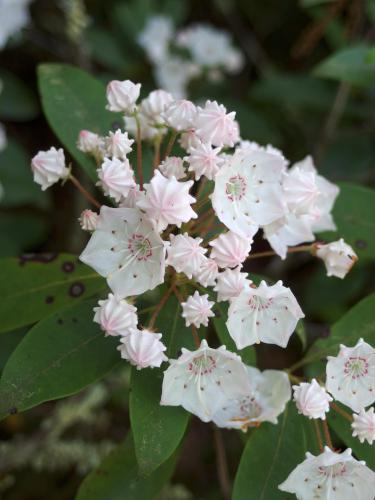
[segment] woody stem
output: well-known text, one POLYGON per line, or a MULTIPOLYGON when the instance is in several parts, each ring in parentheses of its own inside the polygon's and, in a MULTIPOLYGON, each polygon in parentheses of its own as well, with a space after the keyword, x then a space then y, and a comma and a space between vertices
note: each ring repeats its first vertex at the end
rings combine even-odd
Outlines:
POLYGON ((231 490, 227 459, 224 444, 223 438, 220 430, 215 426, 213 427, 216 455, 216 459, 217 473, 222 494, 225 500, 230 500, 231 496, 231 490))
POLYGON ((170 156, 173 146, 177 137, 178 133, 177 131, 172 131, 171 135, 166 148, 164 156, 164 159, 169 156, 170 156))
MULTIPOLYGON (((288 248, 287 253, 309 252, 313 249, 314 245, 302 245, 300 246, 299 246, 288 248)), ((260 258, 272 256, 277 255, 275 254, 277 253, 272 250, 261 252, 250 254, 247 258, 249 259, 260 258)))
POLYGON ((324 433, 326 443, 332 451, 334 449, 333 446, 331 437, 327 421, 325 418, 324 420, 322 420, 323 431, 324 433))
POLYGON ((86 190, 75 176, 70 173, 68 178, 81 193, 89 202, 97 208, 99 209, 101 208, 101 204, 86 190))
POLYGON ((347 420, 347 421, 352 422, 353 422, 353 417, 343 409, 335 403, 331 402, 330 404, 331 408, 347 420))
POLYGON ((148 327, 151 330, 154 326, 158 316, 161 310, 167 301, 169 297, 173 291, 175 285, 173 284, 165 293, 156 307, 151 317, 148 327))
POLYGON ((324 450, 323 443, 319 426, 317 419, 313 419, 314 426, 318 444, 318 446, 321 454, 324 450))
POLYGON ((143 180, 142 159, 142 149, 141 130, 141 126, 139 117, 136 113, 134 116, 136 123, 136 131, 137 153, 137 169, 139 182, 140 186, 140 190, 143 190, 143 180))

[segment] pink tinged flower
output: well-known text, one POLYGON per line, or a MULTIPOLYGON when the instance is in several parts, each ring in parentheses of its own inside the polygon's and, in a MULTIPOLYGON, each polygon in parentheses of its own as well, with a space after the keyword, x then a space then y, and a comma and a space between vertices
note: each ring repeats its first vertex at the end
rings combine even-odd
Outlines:
POLYGON ((293 386, 294 394, 294 399, 299 413, 311 419, 319 419, 325 420, 326 416, 325 415, 329 410, 329 403, 333 400, 323 387, 322 388, 314 378, 310 383, 303 383, 293 386))
POLYGON ((358 258, 352 248, 341 239, 339 240, 325 245, 319 244, 316 245, 316 255, 323 260, 327 271, 327 276, 334 276, 343 279, 353 266, 357 262, 358 258))
POLYGON ((91 132, 87 130, 80 130, 77 143, 77 148, 84 153, 95 154, 100 151, 103 145, 103 138, 98 135, 98 134, 91 132))
POLYGON ((102 206, 98 226, 80 257, 80 260, 90 266, 102 276, 106 278, 109 285, 116 297, 122 298, 141 294, 148 290, 152 290, 158 285, 164 282, 165 266, 165 245, 146 216, 139 209, 119 208, 113 208, 102 206))
POLYGON ((106 107, 109 111, 118 112, 122 112, 126 114, 132 114, 135 110, 136 106, 136 102, 140 94, 141 83, 135 84, 129 80, 122 81, 112 80, 107 87, 107 101, 108 103, 106 107))
POLYGON ((194 128, 192 128, 182 132, 179 139, 179 143, 182 148, 188 152, 190 152, 192 148, 197 147, 198 147, 201 142, 199 138, 197 136, 194 128))
POLYGON ((142 113, 149 122, 153 124, 164 124, 165 122, 163 114, 171 104, 174 100, 171 94, 161 89, 159 89, 151 92, 148 97, 142 100, 140 108, 142 113))
POLYGON ((109 132, 109 136, 105 138, 105 151, 108 156, 113 158, 117 158, 121 160, 126 160, 126 155, 132 151, 132 145, 135 141, 133 139, 129 139, 127 132, 123 132, 119 129, 114 132, 109 132))
POLYGON ((181 303, 182 309, 182 316, 185 320, 187 326, 193 325, 198 328, 202 325, 208 326, 208 322, 210 317, 215 317, 212 309, 214 302, 208 300, 208 294, 203 295, 199 295, 198 291, 195 291, 194 295, 189 296, 185 302, 181 303))
POLYGON ((264 152, 250 152, 242 154, 235 154, 232 158, 227 160, 216 175, 214 192, 211 197, 213 207, 220 221, 232 231, 244 237, 253 237, 260 226, 270 224, 284 216, 286 212, 286 208, 280 183, 284 166, 282 158, 276 155, 264 152))
POLYGON ((190 101, 185 99, 181 99, 171 102, 171 103, 164 112, 163 116, 166 124, 170 127, 178 131, 182 131, 190 128, 193 124, 197 113, 197 109, 195 105, 190 101))
POLYGON ((69 175, 69 171, 65 164, 65 159, 63 149, 57 149, 52 147, 47 151, 39 151, 32 159, 31 166, 34 177, 34 181, 41 186, 42 191, 44 191, 51 186, 60 180, 64 179, 69 175))
POLYGON ((239 296, 232 299, 229 307, 227 325, 229 333, 233 339, 238 349, 242 349, 247 346, 262 342, 286 347, 290 337, 294 331, 299 319, 305 317, 293 294, 289 288, 284 287, 280 280, 274 285, 269 286, 263 280, 257 288, 248 287, 239 296))
POLYGON ((122 358, 127 360, 139 370, 145 368, 161 367, 159 366, 168 359, 164 353, 166 350, 166 346, 161 342, 162 334, 152 332, 148 330, 144 330, 132 329, 128 335, 120 339, 121 344, 118 348, 122 358))
POLYGON ((190 205, 197 200, 189 194, 189 190, 193 184, 193 181, 179 182, 173 177, 169 179, 165 177, 157 170, 152 178, 150 183, 145 185, 146 191, 146 197, 138 202, 138 207, 145 211, 147 215, 155 224, 158 231, 162 231, 170 224, 174 224, 180 227, 182 223, 198 217, 190 205))
POLYGON ((112 197, 117 202, 128 195, 131 188, 135 186, 134 173, 127 159, 122 161, 117 158, 111 159, 105 158, 101 166, 97 171, 99 179, 97 185, 102 187, 105 195, 112 197))
POLYGON ((241 265, 245 261, 249 254, 251 249, 252 239, 248 238, 244 238, 231 231, 222 234, 208 244, 213 247, 212 248, 210 257, 216 261, 219 267, 224 268, 233 268, 241 265))
POLYGON ((224 160, 219 155, 221 148, 213 148, 210 144, 201 142, 195 147, 190 147, 190 155, 184 158, 189 164, 188 171, 195 173, 195 180, 199 180, 202 175, 206 176, 209 180, 213 180, 224 160))
POLYGON ((240 398, 248 394, 250 387, 247 371, 239 356, 226 350, 225 346, 215 349, 209 347, 206 341, 202 340, 200 347, 193 352, 183 348, 181 356, 175 360, 170 360, 170 365, 164 374, 161 400, 160 404, 166 406, 180 406, 199 417, 202 421, 207 422, 211 420, 213 415, 222 407, 228 398, 240 398))
POLYGON ((324 452, 317 456, 307 453, 306 459, 293 470, 285 481, 279 485, 279 490, 295 494, 298 499, 305 500, 373 500, 375 487, 375 474, 367 467, 363 461, 358 461, 352 457, 352 450, 349 448, 342 453, 333 452, 330 448, 325 447, 324 452))
POLYGON ((170 245, 167 249, 167 264, 172 266, 177 272, 182 272, 191 279, 193 275, 198 272, 205 258, 204 254, 208 251, 200 245, 204 241, 200 238, 195 238, 191 237, 186 233, 183 234, 170 235, 170 245))
MULTIPOLYGON (((138 112, 138 119, 140 126, 141 139, 143 140, 152 141, 156 136, 166 134, 167 129, 156 128, 150 125, 149 121, 142 112, 138 112)), ((124 125, 129 134, 136 138, 137 132, 138 127, 137 124, 137 120, 132 116, 124 116, 124 125)))
POLYGON ((270 144, 263 146, 259 144, 254 141, 242 140, 236 148, 236 152, 240 152, 244 153, 249 152, 264 152, 269 154, 273 154, 279 157, 283 162, 285 168, 289 164, 288 160, 284 156, 281 150, 275 147, 270 144))
POLYGON ((137 204, 139 200, 144 198, 145 194, 143 190, 142 192, 137 184, 136 184, 130 188, 128 193, 126 197, 122 198, 119 204, 120 207, 129 208, 137 208, 137 204))
POLYGON ((233 269, 226 269, 217 276, 216 283, 214 289, 217 293, 217 302, 230 300, 236 297, 244 290, 250 286, 252 282, 251 280, 247 279, 247 273, 240 272, 240 267, 233 269))
POLYGON ((99 218, 99 214, 89 209, 84 209, 86 210, 83 210, 78 220, 79 220, 81 227, 83 230, 92 232, 92 231, 96 230, 98 224, 99 218))
POLYGON ((218 270, 218 266, 216 262, 212 259, 205 257, 204 258, 197 272, 194 273, 194 277, 201 285, 205 287, 210 286, 214 286, 219 273, 218 270))
POLYGON ((108 336, 127 336, 132 328, 136 328, 138 323, 137 310, 135 307, 124 300, 120 300, 110 293, 106 300, 100 300, 97 307, 94 308, 95 315, 94 318, 94 322, 98 323, 108 336))
POLYGON ((169 156, 159 165, 159 169, 164 176, 168 178, 174 177, 178 180, 186 176, 186 174, 183 163, 183 159, 179 157, 175 156, 169 156))
POLYGON ((194 125, 196 130, 196 134, 203 143, 210 143, 216 146, 233 146, 237 139, 238 129, 235 123, 235 112, 228 113, 225 107, 215 101, 211 101, 207 100, 204 108, 198 107, 197 110, 197 114, 194 125))
POLYGON ((313 213, 315 209, 318 196, 320 195, 316 180, 316 174, 311 171, 306 171, 296 167, 294 167, 284 175, 283 182, 283 189, 286 202, 292 213, 299 214, 306 214, 313 213))
POLYGON ((337 357, 329 356, 326 368, 326 388, 335 399, 346 405, 356 412, 367 407, 375 402, 375 350, 372 346, 360 339, 352 349, 341 344, 339 353, 337 357))
POLYGON ((353 430, 353 437, 358 437, 361 443, 364 443, 365 439, 371 446, 375 438, 375 418, 374 407, 371 407, 367 412, 363 409, 361 409, 358 415, 353 414, 353 422, 351 426, 353 430))
POLYGON ((213 416, 213 420, 216 425, 220 427, 240 429, 246 432, 249 427, 257 426, 259 423, 267 421, 277 425, 278 417, 285 409, 287 403, 291 397, 291 386, 287 375, 285 372, 277 370, 266 370, 262 372, 256 368, 246 366, 250 385, 250 389, 248 393, 240 398, 229 398, 224 404, 213 416))

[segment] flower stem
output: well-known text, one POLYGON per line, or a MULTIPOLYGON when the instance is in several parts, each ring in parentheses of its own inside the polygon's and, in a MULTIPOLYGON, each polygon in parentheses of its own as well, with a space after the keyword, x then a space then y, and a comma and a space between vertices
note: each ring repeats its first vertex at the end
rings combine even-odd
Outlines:
POLYGON ((216 463, 217 473, 221 491, 224 499, 226 500, 230 500, 231 496, 231 488, 226 453, 223 438, 220 430, 214 424, 213 428, 216 456, 216 463))
POLYGON ((318 445, 320 452, 321 453, 323 453, 324 449, 322 438, 319 426, 317 419, 313 419, 314 426, 317 439, 318 445))
POLYGON ((70 173, 68 178, 81 193, 89 202, 97 208, 99 209, 101 208, 101 204, 86 190, 75 176, 70 173))
POLYGON ((164 154, 164 159, 167 158, 171 154, 173 146, 176 140, 178 133, 178 132, 174 130, 172 132, 169 140, 164 154))
POLYGON ((332 451, 333 450, 334 450, 330 433, 327 421, 325 418, 323 421, 322 419, 322 423, 325 439, 326 443, 332 451))
POLYGON ((136 113, 134 116, 136 123, 137 131, 136 131, 137 153, 137 169, 139 182, 140 186, 140 190, 143 190, 143 180, 142 159, 142 149, 141 130, 141 126, 139 117, 136 113))
POLYGON ((353 417, 347 412, 335 403, 333 402, 330 403, 331 408, 351 423, 352 421, 353 423, 353 417))
MULTIPOLYGON (((287 253, 309 252, 311 252, 314 246, 315 245, 303 245, 299 246, 293 247, 288 248, 287 253)), ((247 259, 251 259, 267 257, 277 255, 275 251, 271 250, 267 251, 250 254, 247 258, 247 259)))
POLYGON ((148 329, 153 329, 154 326, 158 316, 161 310, 167 301, 169 297, 174 290, 175 284, 174 286, 174 282, 166 292, 165 292, 160 301, 157 305, 151 317, 148 327, 148 329))
POLYGON ((160 162, 160 151, 162 140, 162 135, 157 135, 154 141, 154 151, 153 166, 154 170, 159 166, 160 162))

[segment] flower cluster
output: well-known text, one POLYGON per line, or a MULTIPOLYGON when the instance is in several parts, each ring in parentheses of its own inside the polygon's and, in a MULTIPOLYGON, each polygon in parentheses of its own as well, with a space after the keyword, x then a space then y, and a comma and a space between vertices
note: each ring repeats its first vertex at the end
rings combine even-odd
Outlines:
POLYGON ((215 82, 222 80, 223 72, 236 73, 241 69, 244 61, 242 55, 232 44, 231 37, 227 32, 215 28, 207 24, 197 23, 176 32, 171 18, 161 15, 150 17, 138 38, 139 43, 145 51, 150 62, 153 66, 155 79, 159 86, 173 93, 175 97, 181 98, 186 97, 190 81, 205 74, 210 81, 215 82))

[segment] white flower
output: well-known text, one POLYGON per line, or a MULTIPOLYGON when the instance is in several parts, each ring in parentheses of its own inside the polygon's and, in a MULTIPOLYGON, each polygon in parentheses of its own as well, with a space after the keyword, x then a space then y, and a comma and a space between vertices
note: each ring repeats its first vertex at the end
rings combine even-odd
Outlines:
POLYGON ((326 368, 326 388, 335 399, 350 407, 353 411, 357 412, 375 402, 375 350, 372 346, 360 339, 352 349, 341 344, 339 353, 337 357, 329 356, 326 368))
POLYGON ((367 467, 363 461, 358 461, 351 456, 352 450, 347 448, 343 453, 336 453, 325 447, 324 452, 317 456, 307 453, 306 459, 293 470, 285 481, 279 485, 279 490, 295 494, 299 500, 373 500, 375 487, 375 474, 367 467))
POLYGON ((117 158, 109 159, 110 158, 105 158, 101 166, 97 171, 100 181, 98 181, 97 185, 102 187, 105 194, 114 198, 118 202, 129 194, 130 189, 135 186, 134 174, 127 159, 122 161, 117 158))
POLYGON ((244 290, 251 285, 252 281, 247 278, 247 274, 240 271, 240 267, 233 269, 226 269, 218 275, 214 289, 217 293, 217 301, 225 301, 230 300, 236 297, 244 290))
POLYGON ((132 152, 132 147, 131 147, 135 140, 129 139, 127 132, 123 133, 120 128, 114 132, 109 132, 109 136, 105 138, 105 149, 106 153, 109 157, 116 158, 121 160, 125 160, 128 153, 132 152))
POLYGON ((216 262, 212 259, 204 257, 204 258, 198 270, 194 275, 194 277, 201 285, 205 287, 210 286, 214 286, 219 273, 218 272, 218 266, 216 262))
POLYGON ((235 129, 235 112, 231 112, 227 114, 226 108, 221 104, 219 104, 215 101, 211 101, 207 100, 203 109, 199 106, 195 122, 196 134, 204 143, 210 143, 215 146, 233 146, 238 139, 235 129))
POLYGON ((350 246, 342 239, 325 245, 317 244, 316 256, 323 260, 326 267, 328 277, 329 276, 334 276, 343 279, 351 269, 358 259, 358 257, 350 246))
POLYGON ((94 318, 94 322, 98 323, 108 336, 125 336, 129 335, 131 329, 137 327, 138 320, 136 307, 128 303, 127 301, 118 299, 111 292, 106 300, 99 300, 98 307, 94 308, 95 315, 94 318))
POLYGON ((50 187, 61 179, 65 179, 69 174, 69 170, 65 167, 65 159, 63 149, 57 149, 52 147, 47 151, 39 151, 32 159, 31 166, 34 177, 34 182, 41 185, 43 191, 50 187))
POLYGON ((173 178, 169 179, 163 176, 157 169, 149 184, 145 184, 146 196, 138 202, 138 207, 145 211, 150 219, 154 222, 158 231, 162 231, 170 224, 174 224, 181 228, 181 223, 197 218, 197 214, 193 210, 190 205, 196 201, 188 192, 194 181, 180 182, 173 178))
POLYGON ((307 171, 295 166, 289 172, 284 174, 283 185, 284 195, 289 208, 293 213, 300 214, 308 214, 314 211, 319 192, 317 185, 315 172, 311 171, 307 171))
POLYGON ((170 365, 164 373, 161 401, 160 405, 173 406, 181 406, 198 417, 205 422, 210 421, 217 410, 222 407, 227 398, 239 398, 249 393, 250 385, 246 369, 239 356, 226 350, 225 346, 215 349, 209 347, 206 341, 202 340, 199 350, 191 351, 183 348, 181 356, 176 360, 170 360, 170 365))
POLYGON ((137 204, 139 200, 144 198, 145 194, 145 192, 140 190, 138 184, 136 184, 130 188, 128 193, 126 197, 122 198, 119 204, 120 207, 129 208, 137 208, 137 204))
POLYGON ((371 407, 367 412, 363 409, 361 409, 358 415, 353 414, 353 422, 351 426, 353 430, 353 437, 358 437, 362 444, 366 439, 371 446, 375 438, 375 418, 374 407, 371 407))
POLYGON ((106 107, 109 111, 118 112, 122 112, 128 114, 132 114, 136 108, 136 102, 140 94, 141 83, 135 84, 129 80, 122 81, 114 80, 107 85, 107 101, 108 103, 106 107))
POLYGON ((164 281, 165 267, 165 245, 143 213, 137 209, 121 208, 111 208, 103 206, 100 212, 100 219, 97 228, 80 257, 81 261, 89 265, 101 275, 107 278, 107 282, 116 296, 120 298, 141 294, 148 290, 152 290, 164 281))
POLYGON ((208 251, 200 245, 204 241, 200 238, 195 238, 191 237, 186 233, 183 234, 170 235, 170 245, 167 249, 167 264, 172 266, 178 272, 182 272, 191 279, 193 275, 198 272, 205 258, 204 254, 208 251))
POLYGON ((136 366, 138 370, 149 367, 159 367, 163 362, 168 360, 164 353, 166 350, 166 346, 161 342, 162 334, 152 332, 148 330, 144 330, 132 329, 128 335, 120 339, 122 344, 118 348, 121 354, 121 357, 129 361, 132 365, 136 366))
POLYGON ((278 345, 282 347, 286 347, 290 337, 294 331, 297 324, 298 320, 305 317, 293 294, 290 289, 283 286, 282 281, 278 281, 275 285, 268 286, 263 280, 257 288, 248 287, 237 297, 233 298, 229 307, 227 324, 228 330, 238 349, 261 342, 278 345))
POLYGON ((78 220, 79 220, 82 229, 86 231, 90 231, 90 232, 94 231, 97 227, 99 219, 99 215, 95 212, 89 209, 84 209, 86 210, 83 210, 78 220))
POLYGON ((233 231, 242 236, 253 237, 259 226, 267 225, 283 217, 286 211, 280 183, 284 166, 284 161, 280 156, 260 151, 256 152, 249 151, 245 153, 236 154, 221 167, 215 178, 215 187, 211 198, 213 207, 220 221, 233 231))
POLYGON ((82 152, 96 155, 96 154, 100 153, 101 149, 103 145, 103 138, 97 134, 93 132, 86 130, 81 130, 78 137, 77 144, 77 148, 82 152))
POLYGON ((285 409, 287 403, 291 397, 291 389, 288 377, 285 372, 277 370, 266 370, 262 372, 256 368, 252 367, 247 367, 248 376, 250 384, 250 389, 248 393, 240 398, 229 398, 219 410, 213 416, 213 421, 220 427, 240 429, 245 431, 250 427, 259 425, 259 423, 266 421, 276 424, 277 418, 285 409))
POLYGON ((278 156, 283 162, 285 168, 289 163, 282 152, 282 151, 275 147, 270 144, 263 146, 254 141, 241 140, 239 144, 236 149, 236 153, 240 152, 244 153, 253 152, 263 152, 268 154, 272 154, 278 156))
POLYGON ((196 136, 195 129, 191 128, 181 133, 179 140, 179 143, 182 148, 188 152, 190 152, 192 148, 198 148, 201 143, 200 139, 196 136))
POLYGON ((162 15, 154 15, 147 20, 146 24, 138 38, 138 42, 145 51, 150 61, 162 64, 168 53, 168 45, 173 35, 173 31, 174 31, 172 22, 170 18, 162 15))
POLYGON ((252 240, 248 238, 244 238, 230 231, 222 234, 210 242, 209 245, 213 247, 210 257, 216 261, 219 267, 224 268, 228 267, 233 268, 242 264, 248 256, 251 249, 252 240))
POLYGON ((189 296, 185 302, 181 303, 182 309, 182 317, 185 318, 186 326, 195 325, 198 329, 201 325, 208 326, 208 322, 210 317, 214 317, 213 311, 211 310, 214 304, 214 302, 208 300, 208 294, 203 295, 199 295, 198 291, 195 291, 194 295, 189 296))
POLYGON ((182 99, 186 97, 187 91, 187 86, 190 80, 200 74, 200 69, 196 64, 181 57, 169 54, 167 59, 163 60, 162 64, 158 64, 154 69, 155 79, 160 87, 171 93, 176 99, 182 99))
POLYGON ((191 147, 189 156, 184 158, 189 164, 188 170, 195 173, 195 180, 199 180, 202 175, 206 176, 209 180, 213 180, 224 160, 219 155, 221 148, 212 148, 211 144, 207 144, 200 142, 195 147, 191 147))
POLYGON ((178 131, 182 131, 190 128, 194 124, 194 120, 197 112, 197 108, 191 101, 184 99, 179 99, 171 103, 163 114, 166 124, 170 127, 178 131))
POLYGON ((183 159, 179 157, 175 156, 169 156, 159 165, 159 169, 164 176, 168 178, 174 177, 178 180, 185 177, 186 173, 183 164, 183 159))
POLYGON ((0 26, 0 50, 4 47, 10 37, 20 31, 29 21, 30 17, 28 9, 31 0, 0 0, 0 17, 1 21, 0 26))
POLYGON ((152 91, 147 98, 143 99, 140 107, 141 111, 148 121, 153 124, 164 124, 165 120, 164 121, 163 115, 164 111, 168 108, 173 101, 173 96, 169 93, 161 89, 152 91))
POLYGON ((319 418, 323 420, 326 418, 325 413, 329 411, 329 403, 333 400, 323 387, 321 387, 315 379, 312 379, 311 383, 302 383, 293 386, 294 394, 294 399, 299 413, 307 417, 315 419, 319 418))

